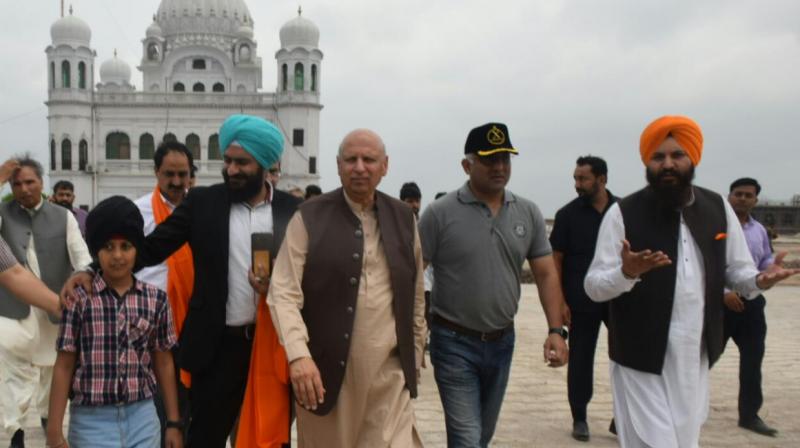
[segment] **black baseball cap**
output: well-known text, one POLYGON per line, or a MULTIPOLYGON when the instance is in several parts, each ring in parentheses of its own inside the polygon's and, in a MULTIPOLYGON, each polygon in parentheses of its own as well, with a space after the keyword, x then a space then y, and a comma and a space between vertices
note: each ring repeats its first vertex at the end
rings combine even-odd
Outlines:
POLYGON ((508 152, 514 154, 518 154, 518 152, 511 143, 506 125, 501 123, 488 123, 470 130, 465 145, 465 154, 475 153, 479 156, 489 156, 501 152, 508 152))

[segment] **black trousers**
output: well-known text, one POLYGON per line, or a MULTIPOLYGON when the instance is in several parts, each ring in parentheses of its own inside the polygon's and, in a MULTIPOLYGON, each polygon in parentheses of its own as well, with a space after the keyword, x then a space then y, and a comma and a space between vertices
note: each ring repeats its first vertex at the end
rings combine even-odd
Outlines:
POLYGON ((745 300, 745 310, 739 314, 726 308, 725 312, 724 329, 726 343, 730 337, 738 347, 740 355, 739 376, 739 394, 738 403, 739 421, 744 422, 750 422, 756 417, 763 403, 763 398, 761 386, 761 368, 765 350, 765 341, 767 330, 764 308, 766 304, 765 298, 761 295, 752 300, 745 300))
POLYGON ((574 421, 587 421, 587 407, 593 395, 593 377, 595 352, 601 322, 607 323, 607 307, 603 307, 603 311, 592 311, 588 312, 572 311, 569 340, 569 358, 567 378, 568 392, 568 398, 572 415, 574 421))
POLYGON ((239 415, 244 396, 248 376, 252 344, 243 334, 233 334, 225 332, 214 360, 208 370, 192 374, 192 385, 190 391, 191 420, 189 429, 187 446, 191 448, 224 448, 228 437, 239 415))

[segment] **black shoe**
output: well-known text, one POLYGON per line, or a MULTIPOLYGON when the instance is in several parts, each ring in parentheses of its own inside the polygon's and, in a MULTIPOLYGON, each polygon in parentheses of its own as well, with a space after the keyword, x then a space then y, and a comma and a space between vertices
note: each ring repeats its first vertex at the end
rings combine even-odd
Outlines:
POLYGON ((9 448, 25 448, 24 439, 24 432, 22 429, 18 429, 14 434, 12 438, 10 443, 9 448))
POLYGON ((586 421, 574 421, 573 424, 572 436, 575 440, 584 442, 589 441, 590 437, 589 427, 586 421))
POLYGON ((609 426, 609 432, 610 432, 615 435, 617 435, 617 432, 614 419, 612 417, 612 419, 609 426))
POLYGON ((743 428, 765 436, 775 437, 779 431, 769 426, 759 417, 755 417, 752 421, 746 422, 740 421, 738 425, 743 428))

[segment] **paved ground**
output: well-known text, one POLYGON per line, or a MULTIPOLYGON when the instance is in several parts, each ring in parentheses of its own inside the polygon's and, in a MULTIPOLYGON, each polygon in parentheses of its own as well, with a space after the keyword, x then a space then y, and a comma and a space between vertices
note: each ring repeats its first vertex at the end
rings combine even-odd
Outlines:
MULTIPOLYGON (((566 395, 566 368, 550 369, 541 362, 541 349, 546 327, 534 285, 523 285, 523 302, 517 321, 517 346, 509 384, 493 445, 497 447, 557 447, 616 446, 616 439, 606 430, 612 414, 604 329, 600 337, 595 374, 595 395, 588 412, 593 439, 588 444, 576 442, 570 438, 571 420, 566 395)), ((800 319, 800 287, 785 286, 775 288, 767 294, 767 317, 769 328, 763 374, 765 402, 761 415, 769 423, 780 429, 779 438, 766 438, 738 428, 736 411, 738 390, 738 352, 732 343, 711 373, 711 411, 701 436, 701 447, 800 447, 800 333, 795 330, 800 319)), ((442 412, 431 369, 427 369, 423 375, 420 397, 415 404, 419 429, 427 447, 445 447, 446 441, 442 412)), ((31 427, 27 428, 29 447, 44 447, 44 438, 31 419, 31 427)), ((8 438, 0 436, 0 447, 8 446, 8 438)))

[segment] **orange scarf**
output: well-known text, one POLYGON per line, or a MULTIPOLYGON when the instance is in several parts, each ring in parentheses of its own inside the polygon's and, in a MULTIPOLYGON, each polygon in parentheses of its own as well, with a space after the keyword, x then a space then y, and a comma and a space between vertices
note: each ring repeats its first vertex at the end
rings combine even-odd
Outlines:
MULTIPOLYGON (((194 271, 192 252, 188 244, 185 244, 166 260, 168 274, 167 283, 167 294, 173 317, 176 334, 180 335, 188 309, 188 304, 193 291, 194 271)), ((154 218, 156 225, 160 224, 172 213, 165 203, 157 186, 152 195, 151 202, 154 218)), ((181 381, 188 389, 191 384, 190 374, 181 368, 180 375, 181 381)))
POLYGON ((259 301, 247 386, 241 411, 236 441, 236 448, 278 448, 290 440, 289 428, 290 409, 288 365, 285 352, 279 340, 271 319, 269 310, 266 304, 266 297, 262 294, 259 301))

